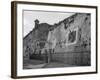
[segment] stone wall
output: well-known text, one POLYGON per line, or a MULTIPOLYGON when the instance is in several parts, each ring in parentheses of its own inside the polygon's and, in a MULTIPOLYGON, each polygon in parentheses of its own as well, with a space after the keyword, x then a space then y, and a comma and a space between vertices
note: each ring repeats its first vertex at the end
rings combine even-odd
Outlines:
MULTIPOLYGON (((85 65, 89 66, 91 62, 91 27, 90 29, 91 25, 91 16, 90 14, 82 13, 77 13, 79 14, 75 15, 73 19, 73 16, 72 16, 67 19, 66 18, 64 22, 63 20, 57 27, 58 28, 54 28, 59 30, 58 31, 58 34, 57 31, 56 29, 56 32, 55 34, 52 34, 53 37, 56 33, 58 35, 55 36, 55 37, 57 41, 55 42, 59 43, 55 46, 55 53, 51 55, 53 56, 52 59, 53 61, 57 61, 68 64, 77 65, 82 65, 87 66, 85 65), (72 43, 68 41, 69 35, 69 33, 75 31, 76 29, 76 38, 75 42, 72 42, 72 43), (68 22, 68 19, 73 21, 69 22, 68 22), (67 29, 65 29, 65 24, 67 27, 67 29), (65 44, 64 42, 65 40, 65 44)), ((75 37, 74 35, 73 37, 75 37)))
POLYGON ((90 66, 91 60, 90 55, 91 57, 90 51, 83 51, 79 52, 71 52, 61 53, 57 53, 53 54, 52 59, 52 61, 55 61, 68 64, 72 65, 85 66, 90 66))
POLYGON ((45 54, 44 50, 47 49, 53 49, 54 51, 54 53, 52 53, 51 61, 57 61, 68 64, 75 65, 82 65, 86 66, 90 65, 91 61, 91 14, 85 13, 77 13, 63 20, 56 24, 52 25, 52 26, 46 23, 37 24, 38 27, 32 30, 24 39, 24 47, 25 47, 29 46, 30 48, 29 52, 28 49, 25 48, 24 51, 28 51, 23 53, 25 54, 29 54, 31 53, 33 54, 30 56, 32 59, 32 55, 34 58, 33 59, 37 58, 38 59, 42 59, 42 61, 45 57, 44 54, 45 54), (41 45, 37 46, 41 48, 41 51, 38 48, 37 51, 40 52, 42 52, 42 54, 40 53, 34 52, 34 48, 35 49, 38 47, 34 45, 37 43, 34 41, 38 40, 39 43, 43 42, 43 40, 45 41, 41 47, 41 45))

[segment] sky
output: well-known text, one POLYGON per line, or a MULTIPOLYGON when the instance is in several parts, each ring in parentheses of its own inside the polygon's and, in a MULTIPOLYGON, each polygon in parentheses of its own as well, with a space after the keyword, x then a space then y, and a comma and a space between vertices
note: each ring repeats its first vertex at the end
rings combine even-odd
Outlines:
POLYGON ((39 23, 47 23, 52 25, 59 22, 60 21, 61 21, 70 16, 74 14, 74 13, 63 12, 59 12, 45 11, 36 11, 32 10, 34 11, 24 10, 23 13, 23 21, 24 19, 23 23, 24 27, 23 30, 24 28, 24 33, 23 37, 24 37, 33 29, 35 24, 34 22, 37 18, 39 21, 39 23))

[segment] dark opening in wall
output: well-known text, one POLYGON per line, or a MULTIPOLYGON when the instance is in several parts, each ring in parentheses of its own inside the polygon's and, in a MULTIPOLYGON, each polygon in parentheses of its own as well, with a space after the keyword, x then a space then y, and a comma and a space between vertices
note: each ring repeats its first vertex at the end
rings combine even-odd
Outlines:
POLYGON ((69 33, 68 41, 69 43, 73 43, 76 39, 76 31, 73 31, 69 33))

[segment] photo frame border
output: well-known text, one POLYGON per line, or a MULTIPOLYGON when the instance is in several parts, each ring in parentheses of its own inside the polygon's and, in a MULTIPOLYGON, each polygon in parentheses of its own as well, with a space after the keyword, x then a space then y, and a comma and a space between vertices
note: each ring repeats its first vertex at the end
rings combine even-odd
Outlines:
POLYGON ((33 2, 19 1, 12 1, 11 4, 11 78, 17 79, 20 78, 30 78, 34 77, 32 78, 39 77, 44 77, 59 76, 74 75, 89 74, 93 74, 98 72, 98 64, 97 66, 98 62, 98 53, 97 55, 98 47, 98 7, 96 6, 80 5, 69 4, 65 4, 51 3, 47 3, 37 2, 33 2), (17 4, 26 4, 30 5, 28 4, 41 5, 48 5, 52 6, 67 7, 75 7, 79 8, 77 7, 82 8, 89 8, 92 9, 90 8, 96 9, 96 71, 92 72, 88 72, 74 73, 70 73, 56 74, 44 75, 40 75, 26 76, 17 76, 17 4))

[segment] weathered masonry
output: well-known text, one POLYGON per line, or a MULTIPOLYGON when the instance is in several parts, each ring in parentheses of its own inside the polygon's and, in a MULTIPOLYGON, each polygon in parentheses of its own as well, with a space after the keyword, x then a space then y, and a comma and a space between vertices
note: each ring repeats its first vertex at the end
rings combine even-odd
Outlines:
POLYGON ((34 54, 31 56, 34 56, 36 54, 40 55, 38 59, 43 59, 44 53, 45 55, 45 50, 50 51, 51 55, 51 61, 58 61, 64 63, 70 64, 72 65, 89 66, 91 63, 91 14, 85 13, 75 13, 75 14, 67 18, 60 22, 53 25, 50 25, 46 23, 40 23, 40 25, 38 20, 35 21, 35 27, 24 39, 24 56, 27 56, 27 54, 34 54))

